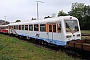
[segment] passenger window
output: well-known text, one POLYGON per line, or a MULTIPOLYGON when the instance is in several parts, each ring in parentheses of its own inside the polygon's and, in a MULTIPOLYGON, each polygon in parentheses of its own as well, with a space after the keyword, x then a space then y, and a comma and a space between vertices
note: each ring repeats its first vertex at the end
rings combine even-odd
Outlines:
POLYGON ((33 31, 33 25, 29 25, 29 30, 32 31, 33 31))
POLYGON ((18 25, 16 25, 15 28, 16 29, 18 30, 18 25))
MULTIPOLYGON (((11 29, 11 26, 9 26, 9 29, 11 29)), ((1 29, 2 29, 2 28, 1 27, 1 29)))
POLYGON ((15 24, 15 28, 16 30, 16 26, 15 24))
POLYGON ((25 25, 25 30, 28 30, 28 25, 25 25))
POLYGON ((8 26, 6 26, 6 29, 8 29, 8 26))
POLYGON ((38 31, 38 24, 35 24, 34 27, 34 31, 38 31))
POLYGON ((14 29, 14 26, 11 27, 14 29))
POLYGON ((15 25, 14 28, 15 30, 15 25))
POLYGON ((53 32, 56 32, 56 25, 53 25, 53 32))
POLYGON ((49 25, 49 32, 52 32, 52 25, 49 25))
POLYGON ((21 30, 21 25, 19 25, 19 30, 21 30))
POLYGON ((40 24, 40 31, 45 32, 46 30, 46 25, 44 24, 40 24))
POLYGON ((58 26, 58 31, 60 34, 61 30, 61 23, 59 23, 58 26))
POLYGON ((24 30, 24 25, 22 25, 22 30, 24 30))

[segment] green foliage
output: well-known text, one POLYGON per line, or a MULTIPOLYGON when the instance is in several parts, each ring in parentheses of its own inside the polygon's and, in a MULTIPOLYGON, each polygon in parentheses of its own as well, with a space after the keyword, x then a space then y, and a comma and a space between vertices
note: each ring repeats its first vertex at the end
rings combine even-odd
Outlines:
POLYGON ((84 34, 90 35, 90 30, 81 30, 81 33, 84 34))
POLYGON ((0 44, 0 49, 1 51, 4 47, 4 46, 0 44))
POLYGON ((17 38, 12 37, 0 34, 0 44, 1 48, 0 53, 0 60, 72 60, 76 59, 77 60, 81 60, 77 58, 73 58, 62 52, 58 51, 58 52, 48 49, 44 48, 45 47, 38 46, 29 42, 21 40, 20 40, 17 38))
POLYGON ((89 25, 90 27, 90 6, 83 5, 85 4, 83 3, 79 3, 75 2, 77 3, 72 3, 72 8, 70 12, 68 12, 69 15, 77 17, 79 20, 81 28, 81 30, 86 30, 90 29, 89 25))
POLYGON ((0 55, 0 60, 19 60, 13 57, 2 55, 0 55))
POLYGON ((64 12, 63 11, 62 9, 60 12, 59 10, 58 16, 66 16, 68 15, 64 12))
POLYGON ((16 22, 21 22, 21 20, 16 20, 16 22))
POLYGON ((0 20, 0 23, 5 22, 4 20, 0 20))
MULTIPOLYGON (((90 35, 90 30, 81 30, 82 35, 90 35)), ((82 40, 89 39, 90 41, 90 36, 82 36, 82 40)))
POLYGON ((71 11, 72 10, 73 10, 77 8, 81 8, 80 9, 84 8, 84 3, 80 3, 76 2, 77 3, 72 3, 71 11))

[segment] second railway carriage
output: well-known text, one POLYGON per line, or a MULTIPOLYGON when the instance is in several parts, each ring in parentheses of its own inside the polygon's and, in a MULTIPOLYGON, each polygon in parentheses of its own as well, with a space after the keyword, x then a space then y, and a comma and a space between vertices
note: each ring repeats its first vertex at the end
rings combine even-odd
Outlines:
POLYGON ((8 34, 8 25, 0 25, 0 33, 4 33, 8 34))
POLYGON ((12 34, 10 33, 20 36, 24 36, 30 38, 34 38, 38 40, 53 44, 60 46, 65 46, 66 45, 68 41, 75 40, 81 40, 81 35, 79 23, 78 19, 72 16, 60 16, 62 17, 50 18, 49 18, 41 20, 33 20, 26 22, 21 22, 13 23, 8 25, 9 27, 9 33, 12 34))

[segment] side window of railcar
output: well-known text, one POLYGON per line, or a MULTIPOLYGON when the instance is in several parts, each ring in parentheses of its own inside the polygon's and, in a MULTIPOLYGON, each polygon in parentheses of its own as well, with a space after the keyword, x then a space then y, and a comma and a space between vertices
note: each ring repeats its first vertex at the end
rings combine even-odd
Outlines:
POLYGON ((24 25, 22 25, 22 30, 24 30, 24 25))
POLYGON ((33 25, 29 25, 29 30, 32 31, 33 31, 33 25))
POLYGON ((46 30, 46 25, 44 24, 40 24, 40 31, 45 32, 46 30))
POLYGON ((58 23, 58 31, 60 34, 61 30, 61 23, 58 23))
POLYGON ((52 25, 49 25, 49 32, 52 32, 52 25))
POLYGON ((13 26, 10 27, 13 29, 13 26))
POLYGON ((21 25, 19 25, 19 30, 21 30, 21 25))
POLYGON ((57 24, 53 25, 53 32, 56 32, 56 25, 57 24))
POLYGON ((11 29, 11 26, 9 26, 9 29, 11 29))
POLYGON ((19 30, 18 29, 18 25, 15 25, 15 29, 19 30))
POLYGON ((34 24, 34 31, 38 31, 38 24, 34 24))
POLYGON ((6 26, 6 29, 8 29, 8 26, 6 26))
POLYGON ((15 26, 14 24, 14 28, 15 30, 15 26))
POLYGON ((25 25, 25 30, 28 30, 28 25, 25 25))

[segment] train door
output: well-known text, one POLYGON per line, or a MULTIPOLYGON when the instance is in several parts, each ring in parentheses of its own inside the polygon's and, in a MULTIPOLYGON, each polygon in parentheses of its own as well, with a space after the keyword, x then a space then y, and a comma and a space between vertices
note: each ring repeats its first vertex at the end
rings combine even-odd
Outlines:
POLYGON ((56 26, 55 28, 56 24, 52 23, 50 24, 48 24, 48 39, 50 40, 50 44, 52 42, 54 38, 53 37, 55 36, 53 35, 56 30, 56 26))
POLYGON ((16 34, 15 30, 13 29, 16 27, 12 26, 9 26, 9 34, 16 34))
POLYGON ((9 35, 11 32, 11 26, 8 26, 9 30, 9 35))

